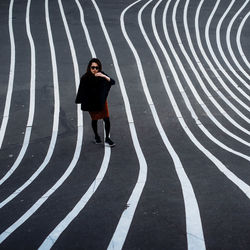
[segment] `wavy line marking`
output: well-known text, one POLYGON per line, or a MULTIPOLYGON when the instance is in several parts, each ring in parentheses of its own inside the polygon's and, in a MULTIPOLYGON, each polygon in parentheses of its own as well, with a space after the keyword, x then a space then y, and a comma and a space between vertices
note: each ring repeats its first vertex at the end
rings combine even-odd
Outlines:
MULTIPOLYGON (((201 87, 208 97, 225 117, 230 121, 231 121, 230 117, 214 99, 211 94, 206 87, 195 66, 189 56, 183 45, 178 29, 176 21, 176 12, 180 1, 176 1, 176 3, 174 7, 172 20, 174 28, 174 32, 180 48, 182 52, 190 66, 197 80, 201 87)), ((193 86, 192 81, 186 71, 179 57, 177 59, 177 54, 174 50, 175 57, 182 73, 195 98, 209 118, 214 122, 217 127, 221 129, 225 133, 226 133, 231 137, 248 146, 249 148, 250 143, 246 141, 234 134, 229 131, 215 118, 206 105, 202 100, 200 96, 196 90, 194 84, 193 86)), ((250 161, 250 157, 237 151, 232 149, 221 142, 214 137, 200 122, 199 127, 211 140, 224 149, 249 161, 250 161)), ((187 21, 187 12, 188 6, 190 1, 188 0, 185 5, 184 8, 183 22, 184 22, 185 31, 190 49, 196 61, 198 57, 192 44, 187 21)), ((190 111, 194 119, 199 119, 192 106, 190 102, 190 111)), ((199 63, 197 63, 204 74, 208 77, 208 76, 203 66, 199 63)), ((198 28, 198 26, 195 27, 198 28)))
MULTIPOLYGON (((199 75, 195 67, 192 64, 192 68, 195 73, 196 76, 200 85, 208 97, 213 103, 222 115, 231 123, 237 128, 250 136, 250 132, 239 124, 233 119, 228 114, 219 104, 208 90, 199 75)), ((210 77, 206 71, 204 67, 200 62, 199 58, 193 46, 191 36, 188 27, 184 22, 188 43, 192 53, 197 63, 197 65, 203 74, 203 75, 210 85, 215 91, 218 95, 220 93, 210 77)), ((204 1, 204 0, 200 1, 200 2, 195 15, 195 21, 196 33, 199 46, 201 43, 200 37, 198 32, 199 26, 199 15, 201 7, 204 1)), ((233 137, 233 138, 246 145, 249 146, 249 142, 248 142, 237 136, 233 134, 225 128, 220 125, 219 125, 228 135, 233 137)), ((185 10, 184 17, 187 21, 187 10, 185 10)), ((181 48, 183 48, 184 49, 182 45, 181 48)))
MULTIPOLYGON (((218 159, 199 142, 195 136, 191 132, 183 119, 181 123, 185 131, 191 140, 201 152, 203 152, 206 157, 211 160, 220 171, 229 179, 249 198, 250 198, 250 186, 248 185, 243 181, 239 178, 232 172, 218 159)), ((178 76, 169 56, 164 46, 160 40, 161 39, 157 39, 157 41, 162 50, 162 51, 175 79, 176 79, 176 83, 178 87, 181 94, 185 96, 185 91, 184 91, 178 76)), ((166 4, 166 5, 164 9, 162 22, 163 24, 163 28, 166 40, 175 58, 178 60, 178 56, 172 43, 168 32, 166 18, 168 9, 171 2, 171 0, 166 4)), ((163 81, 164 85, 168 93, 169 89, 170 90, 168 85, 167 87, 167 82, 163 81)), ((177 106, 173 105, 174 109, 178 109, 177 116, 180 112, 177 106)), ((184 97, 184 99, 188 101, 188 97, 184 97)), ((181 63, 179 59, 177 62, 181 63)), ((188 103, 188 107, 190 106, 188 103)), ((170 93, 167 94, 170 95, 170 93)))
MULTIPOLYGON (((223 21, 226 16, 226 12, 225 11, 223 18, 222 17, 217 27, 216 28, 216 39, 217 45, 219 49, 221 55, 223 59, 225 64, 227 65, 230 70, 245 87, 249 90, 250 90, 250 86, 234 69, 231 64, 226 57, 221 44, 221 37, 220 32, 222 24, 223 21)), ((236 13, 231 19, 229 24, 228 25, 226 33, 226 37, 227 45, 229 45, 229 53, 231 54, 233 50, 232 49, 230 43, 230 31, 234 22, 236 18, 240 13, 246 6, 249 2, 249 0, 247 0, 240 8, 236 13)), ((250 99, 250 96, 240 87, 236 84, 234 85, 241 94, 248 100, 250 99)), ((225 69, 223 72, 231 82, 235 82, 233 80, 226 71, 225 69)), ((230 6, 232 7, 228 9, 228 12, 233 9, 233 6, 230 6)), ((224 67, 220 64, 222 68, 224 67)), ((237 62, 237 60, 233 62, 237 62)))
MULTIPOLYGON (((50 48, 52 67, 53 75, 54 97, 54 110, 53 121, 52 134, 48 151, 45 158, 43 162, 40 166, 27 181, 4 200, 0 203, 0 209, 4 206, 18 195, 34 181, 45 168, 48 164, 53 154, 58 134, 59 120, 60 104, 59 89, 58 76, 57 63, 55 51, 52 34, 50 23, 47 18, 49 14, 46 11, 46 23, 48 32, 48 36, 50 48)), ((28 145, 28 141, 26 138, 27 143, 28 145)))
MULTIPOLYGON (((35 47, 33 39, 30 28, 30 16, 29 18, 30 10, 30 6, 31 0, 28 0, 26 10, 26 29, 29 42, 31 51, 31 68, 30 89, 30 97, 29 112, 28 119, 25 132, 24 140, 19 154, 16 160, 12 166, 9 170, 0 180, 0 185, 2 185, 13 173, 17 168, 22 160, 25 154, 29 144, 32 127, 34 118, 35 102, 35 92, 36 70, 36 66, 35 47)), ((8 97, 7 95, 8 103, 5 109, 9 111, 10 97, 12 92, 13 82, 13 77, 14 77, 11 73, 10 79, 11 83, 9 87, 10 91, 10 93, 8 89, 8 97)), ((14 58, 10 61, 13 63, 14 58)), ((12 25, 10 25, 11 29, 12 31, 12 25)), ((5 118, 5 120, 7 116, 8 118, 7 113, 5 118)), ((12 66, 14 67, 14 65, 11 65, 12 66)), ((11 70, 13 70, 12 67, 11 70)), ((12 11, 12 6, 11 9, 12 11)), ((12 12, 11 15, 12 17, 12 12)))
POLYGON ((241 37, 242 30, 246 22, 250 15, 250 11, 243 19, 241 23, 237 32, 236 38, 238 46, 239 51, 242 58, 248 68, 249 70, 250 68, 250 62, 244 52, 242 47, 240 39, 241 37))
MULTIPOLYGON (((57 226, 53 229, 42 243, 39 248, 39 250, 46 249, 51 249, 52 247, 58 239, 63 232, 69 225, 78 215, 88 202, 94 194, 98 188, 104 177, 108 168, 109 162, 110 160, 111 150, 109 147, 105 147, 105 149, 104 158, 99 171, 95 179, 86 192, 74 207, 57 226)), ((91 52, 92 57, 96 57, 96 54, 92 44, 90 36, 86 25, 84 19, 84 14, 80 4, 78 0, 75 0, 76 3, 78 7, 80 14, 81 23, 87 40, 88 46, 91 52)), ((61 11, 61 13, 64 13, 63 6, 60 0, 59 3, 61 11)))
POLYGON ((10 59, 10 66, 9 77, 7 94, 5 104, 4 112, 0 130, 0 149, 1 149, 5 134, 7 125, 8 124, 10 108, 13 89, 15 70, 15 42, 13 30, 13 8, 14 0, 10 0, 9 11, 9 18, 8 22, 10 41, 10 48, 11 52, 10 59))
POLYGON ((134 147, 138 158, 139 164, 139 173, 137 181, 130 197, 127 203, 131 205, 122 213, 113 238, 114 242, 116 242, 117 249, 122 248, 126 238, 129 229, 137 206, 143 190, 146 182, 147 176, 147 164, 138 139, 134 122, 131 110, 122 75, 112 43, 103 20, 102 15, 98 6, 94 0, 91 0, 95 8, 106 40, 108 44, 111 55, 116 72, 119 81, 123 99, 125 104, 125 108, 130 130, 131 135, 133 142, 134 147))
MULTIPOLYGON (((237 89, 239 88, 238 87, 225 71, 219 62, 212 47, 209 36, 210 25, 213 17, 214 16, 219 4, 220 0, 217 0, 217 1, 209 17, 205 27, 205 36, 208 48, 211 55, 214 61, 218 67, 229 80, 230 84, 231 84, 237 89)), ((211 62, 206 54, 202 48, 202 51, 207 62, 211 70, 217 78, 222 87, 226 90, 228 94, 244 108, 248 111, 249 111, 250 107, 247 105, 240 99, 235 95, 223 80, 211 62)), ((240 112, 240 110, 238 109, 228 100, 225 97, 221 92, 217 91, 217 92, 224 101, 242 118, 247 122, 250 123, 250 119, 240 112)), ((229 11, 231 4, 230 4, 227 9, 224 13, 224 15, 229 11)), ((198 29, 197 32, 198 34, 198 29)))
MULTIPOLYGON (((70 164, 67 169, 57 182, 53 185, 54 186, 50 189, 32 205, 30 209, 25 212, 21 217, 2 233, 0 235, 0 244, 8 237, 19 227, 33 214, 34 214, 45 201, 59 188, 72 172, 80 156, 82 146, 83 134, 83 120, 82 113, 79 106, 77 109, 78 126, 77 139, 76 146, 73 158, 70 164)), ((75 73, 75 84, 77 89, 79 82, 79 77, 77 60, 75 56, 74 47, 72 47, 73 44, 72 39, 69 39, 67 24, 63 18, 66 31, 70 44, 71 51, 75 73)), ((46 19, 49 28, 50 26, 48 0, 45 1, 46 19)), ((52 34, 50 28, 48 30, 49 35, 52 39, 52 34)), ((52 55, 56 55, 53 52, 52 55)))
MULTIPOLYGON (((138 0, 127 7, 122 13, 120 18, 121 26, 124 37, 133 53, 136 61, 144 93, 146 97, 147 101, 152 113, 156 126, 164 143, 166 148, 169 152, 174 163, 175 169, 181 184, 182 191, 183 195, 186 215, 186 225, 187 235, 188 249, 192 249, 194 246, 198 249, 206 249, 205 245, 202 226, 198 204, 191 183, 186 174, 179 157, 172 146, 162 126, 149 91, 145 77, 141 61, 139 56, 127 33, 124 22, 124 17, 127 11, 136 4, 138 3, 138 0)), ((160 61, 152 45, 149 40, 147 35, 144 29, 141 18, 143 10, 153 1, 151 0, 143 5, 138 14, 138 22, 142 33, 148 45, 162 74, 164 68, 160 65, 160 61)), ((115 232, 113 237, 110 242, 108 249, 120 249, 119 240, 118 236, 116 236, 115 232)), ((155 9, 161 1, 159 1, 152 13, 153 16, 155 9)))

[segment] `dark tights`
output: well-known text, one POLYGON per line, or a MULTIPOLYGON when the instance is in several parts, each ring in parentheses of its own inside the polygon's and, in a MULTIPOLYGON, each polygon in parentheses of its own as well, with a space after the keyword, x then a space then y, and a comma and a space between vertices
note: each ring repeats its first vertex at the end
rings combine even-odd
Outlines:
MULTIPOLYGON (((109 136, 110 130, 110 121, 109 117, 104 118, 103 120, 105 124, 105 128, 106 138, 110 137, 109 136)), ((96 138, 97 137, 99 136, 98 132, 98 128, 97 124, 98 120, 92 120, 92 128, 94 132, 96 138)))

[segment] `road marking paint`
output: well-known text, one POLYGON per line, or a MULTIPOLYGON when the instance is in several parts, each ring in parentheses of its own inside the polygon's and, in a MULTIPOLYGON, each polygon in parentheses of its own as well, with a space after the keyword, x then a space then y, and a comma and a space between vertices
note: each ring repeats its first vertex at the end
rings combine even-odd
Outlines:
MULTIPOLYGON (((78 129, 76 146, 73 158, 70 164, 64 173, 53 186, 51 189, 50 189, 31 206, 31 208, 26 211, 21 217, 2 233, 0 235, 0 244, 15 231, 19 227, 33 214, 34 214, 45 201, 59 188, 72 172, 80 156, 82 146, 83 134, 83 126, 78 126, 78 129)), ((50 27, 49 15, 48 0, 46 0, 45 3, 46 15, 46 19, 48 26, 48 32, 50 39, 52 51, 54 50, 51 28, 50 27)), ((79 123, 77 124, 82 124, 82 113, 78 105, 77 111, 79 123)), ((79 82, 79 74, 75 76, 75 84, 77 89, 79 82)), ((70 46, 72 57, 76 54, 71 50, 74 50, 73 44, 71 39, 70 46)), ((57 68, 53 67, 53 76, 57 78, 57 68)), ((77 67, 77 59, 74 56, 73 60, 74 67, 77 67)), ((55 53, 53 52, 51 54, 54 62, 56 62, 55 57, 55 53)), ((69 30, 65 27, 67 35, 68 36, 69 30)), ((66 26, 65 20, 63 17, 64 25, 66 26)), ((78 69, 75 69, 75 73, 78 72, 78 69)), ((58 115, 55 111, 55 115, 58 115)), ((57 101, 59 104, 59 99, 57 101)))
POLYGON ((243 27, 245 24, 245 23, 249 17, 250 13, 250 11, 242 20, 242 22, 241 22, 238 30, 237 33, 236 37, 238 48, 243 60, 247 66, 249 70, 250 66, 250 63, 247 58, 247 57, 244 52, 242 48, 241 42, 240 40, 241 34, 243 27))
MULTIPOLYGON (((203 101, 196 90, 194 85, 193 85, 191 80, 184 67, 176 52, 173 50, 175 57, 181 71, 193 94, 197 101, 208 116, 215 124, 219 128, 233 138, 246 145, 249 147, 250 143, 237 136, 229 131, 220 123, 218 121, 213 115, 203 101)), ((230 117, 226 112, 213 98, 211 94, 207 89, 204 83, 197 70, 184 47, 180 45, 180 48, 196 77, 200 85, 204 91, 210 98, 214 104, 225 117, 230 117)), ((207 136, 218 145, 224 149, 249 161, 250 161, 250 157, 235 150, 229 147, 222 143, 217 139, 200 123, 201 127, 200 128, 205 134, 207 136)), ((198 57, 194 49, 192 44, 188 26, 187 23, 187 12, 189 0, 187 0, 184 9, 184 25, 187 38, 190 49, 194 57, 197 61, 198 57)), ((173 14, 173 19, 172 17, 174 27, 174 31, 177 39, 181 40, 178 29, 176 21, 176 12, 179 2, 180 1, 176 1, 173 14)), ((195 112, 192 107, 191 103, 188 101, 187 105, 194 119, 199 120, 195 112)), ((199 66, 202 72, 208 76, 201 63, 199 66)), ((184 94, 183 93, 185 101, 189 98, 184 94)))
MULTIPOLYGON (((95 179, 86 192, 74 207, 58 225, 53 229, 40 246, 39 249, 50 249, 55 243, 62 233, 69 225, 75 218, 85 206, 97 189, 102 181, 107 171, 110 159, 111 151, 110 147, 104 147, 105 149, 103 161, 99 171, 95 179)), ((78 0, 75 1, 79 9, 81 22, 87 41, 92 57, 96 57, 96 54, 92 44, 88 30, 84 20, 84 14, 80 4, 78 0)), ((68 27, 66 19, 61 1, 59 1, 60 8, 66 27, 68 27)), ((71 42, 71 47, 74 48, 70 33, 69 28, 67 28, 68 38, 71 42)), ((74 54, 74 59, 77 56, 74 54)))
MULTIPOLYGON (((0 180, 0 185, 2 185, 13 173, 17 168, 21 162, 26 152, 30 140, 30 136, 32 128, 34 118, 35 102, 35 92, 36 70, 36 64, 35 51, 35 47, 33 39, 30 28, 30 16, 29 18, 30 10, 30 6, 31 0, 28 0, 26 10, 26 29, 29 42, 31 51, 31 68, 30 89, 30 95, 29 114, 25 132, 24 140, 19 154, 16 160, 12 166, 4 176, 0 180)), ((11 74, 11 83, 10 90, 11 88, 11 93, 7 93, 10 95, 6 98, 10 98, 12 91, 13 85, 13 77, 15 76, 11 74)), ((9 111, 10 99, 8 99, 8 102, 7 107, 9 113, 9 111)), ((11 61, 13 65, 15 58, 14 57, 11 61)), ((5 116, 9 116, 6 113, 5 116)), ((11 67, 12 69, 10 70, 15 70, 11 67)), ((12 7, 11 6, 11 11, 12 11, 12 7)), ((7 121, 6 118, 5 121, 7 121)))
MULTIPOLYGON (((205 243, 204 239, 202 226, 198 204, 194 193, 192 185, 187 175, 177 154, 171 144, 162 126, 149 91, 145 77, 141 61, 139 56, 126 31, 124 23, 124 16, 127 10, 133 6, 136 2, 129 6, 122 12, 121 19, 122 32, 127 42, 135 57, 143 89, 149 105, 157 128, 161 136, 166 148, 170 154, 174 164, 176 172, 180 181, 184 200, 186 217, 186 221, 187 239, 188 249, 205 249, 205 243)), ((138 14, 138 21, 140 29, 147 44, 154 58, 161 75, 163 81, 168 82, 162 66, 154 48, 149 39, 146 33, 142 23, 142 18, 141 18, 143 10, 153 1, 151 0, 142 6, 138 14)), ((155 6, 152 12, 152 17, 151 15, 152 23, 154 24, 155 11, 161 2, 161 0, 159 0, 155 6)), ((111 242, 110 249, 116 249, 116 245, 111 242)), ((172 102, 177 106, 174 99, 172 95, 170 98, 172 102)), ((153 25, 153 29, 156 33, 155 25, 153 25)), ((178 119, 182 119, 181 114, 178 119)), ((178 111, 177 114, 180 114, 178 111)))
MULTIPOLYGON (((230 70, 245 87, 249 90, 250 90, 250 86, 234 69, 231 64, 226 57, 221 44, 221 37, 220 32, 222 24, 225 18, 227 13, 229 13, 233 9, 231 3, 230 5, 220 20, 216 28, 216 40, 218 48, 223 59, 225 64, 227 65, 230 70)), ((231 19, 227 27, 226 36, 226 41, 228 46, 230 46, 230 33, 233 23, 239 14, 246 6, 249 2, 249 0, 245 1, 245 2, 231 19)), ((219 61, 218 62, 221 67, 219 68, 224 70, 221 72, 223 72, 231 82, 236 89, 249 101, 250 97, 241 87, 239 87, 229 75, 219 61)), ((231 47, 229 49, 229 53, 232 54, 233 50, 231 47)), ((233 62, 235 63, 238 61, 237 60, 233 62)), ((239 66, 236 63, 237 68, 239 66)), ((249 79, 249 74, 248 77, 249 79)))
MULTIPOLYGON (((190 62, 191 67, 195 74, 196 78, 197 78, 200 85, 208 97, 213 103, 222 115, 236 127, 242 131, 247 134, 250 134, 249 130, 246 129, 240 125, 233 119, 229 116, 227 112, 220 106, 218 102, 214 99, 213 95, 209 92, 195 67, 190 59, 186 59, 190 62)), ((229 131, 223 126, 214 118, 213 119, 214 123, 216 123, 216 125, 230 136, 242 143, 250 147, 250 143, 235 135, 229 131)), ((187 22, 188 21, 184 22, 187 39, 190 49, 194 57, 198 62, 199 58, 193 46, 191 38, 187 24, 187 22)), ((204 67, 200 62, 198 66, 201 71, 208 82, 216 92, 220 92, 219 91, 214 84, 212 80, 209 76, 204 67)), ((204 0, 202 1, 201 1, 197 9, 197 11, 195 17, 195 25, 197 31, 199 29, 198 18, 200 9, 204 0)), ((184 16, 185 20, 187 20, 187 9, 187 5, 185 5, 184 16)), ((186 57, 188 57, 187 53, 185 52, 186 57)), ((184 51, 184 48, 180 48, 183 50, 184 51)), ((206 106, 202 106, 202 108, 205 107, 206 106)), ((198 38, 199 40, 200 42, 200 38, 198 38)))
POLYGON ((92 0, 92 4, 93 3, 98 15, 99 20, 107 42, 109 47, 112 58, 116 72, 120 85, 119 85, 121 90, 125 106, 128 121, 132 139, 135 150, 138 158, 139 164, 139 173, 137 181, 128 202, 130 205, 122 214, 119 221, 114 234, 111 240, 112 244, 115 242, 117 249, 122 248, 132 221, 133 217, 145 184, 147 177, 147 164, 138 139, 134 122, 133 123, 133 118, 130 106, 123 79, 114 49, 110 38, 103 20, 102 15, 100 11, 98 6, 94 0, 92 0))
POLYGON ((98 188, 104 177, 108 168, 109 163, 110 159, 111 151, 109 147, 105 147, 105 151, 103 161, 99 171, 95 179, 90 186, 87 191, 78 202, 74 207, 66 216, 51 232, 46 238, 43 242, 38 249, 41 250, 45 249, 43 250, 51 249, 52 247, 55 243, 62 233, 69 225, 78 215, 92 197, 98 188))
MULTIPOLYGON (((234 53, 234 51, 231 45, 231 41, 230 36, 233 24, 237 18, 246 6, 247 3, 249 3, 249 0, 244 3, 231 20, 228 26, 226 34, 226 38, 227 42, 228 50, 235 64, 240 72, 249 80, 250 76, 249 75, 243 68, 238 61, 234 53)), ((230 63, 229 63, 227 59, 226 62, 228 66, 231 70, 241 81, 244 85, 246 88, 250 90, 250 85, 244 80, 243 80, 237 72, 238 71, 234 70, 230 63)), ((223 54, 225 57, 224 53, 223 54)), ((250 14, 249 12, 248 14, 250 14)), ((233 35, 232 37, 234 37, 233 35)))
MULTIPOLYGON (((0 203, 0 209, 4 206, 18 195, 36 179, 38 175, 42 172, 49 162, 52 156, 55 146, 57 140, 59 123, 60 98, 59 97, 58 75, 56 57, 55 51, 52 34, 51 28, 48 16, 49 16, 47 7, 46 9, 46 23, 48 32, 48 36, 50 48, 52 65, 53 74, 54 96, 54 108, 53 123, 52 134, 48 151, 45 158, 43 162, 40 166, 28 180, 4 200, 0 203)), ((20 158, 16 164, 15 167, 17 167, 20 162, 22 158, 20 156, 20 158)), ((29 139, 24 140, 27 148, 29 140, 29 139)), ((29 132, 26 137, 29 136, 30 138, 31 128, 27 131, 29 132)))
MULTIPOLYGON (((219 62, 216 55, 215 54, 210 41, 209 36, 209 31, 211 22, 214 15, 218 7, 220 0, 217 0, 217 1, 209 17, 205 27, 205 36, 207 44, 207 46, 212 57, 217 66, 224 75, 230 80, 229 82, 234 86, 236 86, 232 79, 229 76, 225 71, 219 62)), ((199 42, 198 44, 204 58, 209 66, 211 70, 217 78, 222 87, 227 91, 227 93, 243 107, 248 111, 249 111, 250 107, 248 106, 237 97, 230 89, 220 76, 210 60, 202 47, 201 43, 199 42)), ((250 123, 250 119, 247 117, 229 101, 222 93, 223 92, 218 92, 219 96, 226 102, 228 106, 232 109, 243 119, 247 122, 250 123)), ((229 10, 230 4, 226 11, 224 12, 224 16, 229 10)), ((196 37, 199 33, 199 30, 196 29, 196 37)))
POLYGON ((10 49, 11 53, 10 60, 10 66, 9 77, 7 93, 6 98, 4 111, 3 118, 0 129, 0 149, 1 149, 5 134, 7 125, 8 124, 10 108, 12 95, 13 89, 15 70, 15 59, 16 61, 15 54, 15 42, 13 30, 13 8, 14 0, 10 0, 9 11, 9 17, 8 22, 10 41, 10 49))
MULTIPOLYGON (((239 178, 233 173, 218 159, 200 143, 190 130, 183 119, 179 119, 180 122, 185 131, 191 140, 197 147, 200 151, 204 153, 207 158, 211 160, 220 171, 230 180, 249 198, 250 198, 250 186, 248 185, 239 178)), ((166 24, 167 24, 166 19, 167 13, 171 0, 166 4, 166 5, 164 9, 162 22, 163 24, 163 28, 165 36, 172 53, 174 53, 175 58, 177 59, 178 57, 169 36, 166 24)), ((176 81, 177 86, 181 85, 180 81, 172 62, 165 48, 159 38, 157 41, 160 46, 168 64, 173 74, 176 81)), ((168 93, 169 88, 170 87, 165 85, 167 85, 167 81, 163 81, 165 87, 168 93)), ((173 105, 174 109, 174 110, 178 109, 178 106, 173 105)), ((168 95, 170 94, 169 92, 168 95)), ((179 110, 178 113, 180 112, 179 110)), ((199 128, 201 127, 200 125, 199 128)))

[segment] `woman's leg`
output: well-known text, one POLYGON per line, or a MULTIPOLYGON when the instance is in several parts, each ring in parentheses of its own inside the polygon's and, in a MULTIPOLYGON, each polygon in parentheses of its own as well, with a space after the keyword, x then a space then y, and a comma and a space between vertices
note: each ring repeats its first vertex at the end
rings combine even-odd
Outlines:
POLYGON ((110 121, 109 117, 107 117, 103 119, 105 124, 105 128, 106 138, 109 138, 110 130, 110 121))
POLYGON ((92 124, 91 122, 92 126, 92 128, 95 135, 96 136, 98 136, 98 132, 97 125, 98 120, 92 120, 92 124))
POLYGON ((98 120, 92 120, 91 125, 92 123, 92 128, 95 135, 96 144, 97 143, 101 143, 101 139, 98 133, 98 128, 97 124, 98 120))
POLYGON ((110 147, 114 147, 115 145, 115 143, 109 138, 110 132, 110 121, 109 117, 107 117, 103 119, 105 124, 105 129, 106 137, 105 141, 110 147))

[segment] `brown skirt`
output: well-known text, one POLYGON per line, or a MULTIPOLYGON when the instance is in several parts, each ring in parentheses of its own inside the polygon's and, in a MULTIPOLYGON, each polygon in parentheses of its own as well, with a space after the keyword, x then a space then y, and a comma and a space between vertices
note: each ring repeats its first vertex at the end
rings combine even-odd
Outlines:
POLYGON ((104 108, 102 111, 89 111, 89 113, 91 117, 92 120, 97 120, 109 117, 108 104, 106 100, 104 108))

